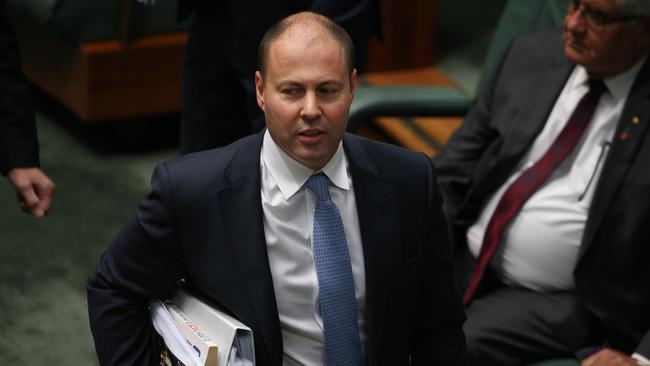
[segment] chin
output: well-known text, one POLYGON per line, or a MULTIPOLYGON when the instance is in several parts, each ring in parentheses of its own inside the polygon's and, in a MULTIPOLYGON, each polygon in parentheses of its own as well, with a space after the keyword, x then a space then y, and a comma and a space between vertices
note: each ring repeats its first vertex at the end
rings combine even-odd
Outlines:
POLYGON ((585 55, 569 45, 565 45, 564 50, 565 55, 568 60, 576 64, 578 64, 583 65, 586 60, 585 55))

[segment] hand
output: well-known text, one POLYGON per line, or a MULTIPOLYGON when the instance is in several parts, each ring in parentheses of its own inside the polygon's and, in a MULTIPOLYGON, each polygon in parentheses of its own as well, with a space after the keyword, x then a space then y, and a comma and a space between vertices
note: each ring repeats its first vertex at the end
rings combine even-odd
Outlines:
POLYGON ((636 360, 629 356, 620 352, 608 348, 604 348, 586 359, 582 361, 581 366, 639 366, 639 364, 636 360))
POLYGON ((8 178, 16 190, 20 208, 25 212, 39 218, 45 215, 50 208, 52 195, 55 188, 54 184, 38 167, 30 167, 26 168, 15 168, 9 171, 8 178))

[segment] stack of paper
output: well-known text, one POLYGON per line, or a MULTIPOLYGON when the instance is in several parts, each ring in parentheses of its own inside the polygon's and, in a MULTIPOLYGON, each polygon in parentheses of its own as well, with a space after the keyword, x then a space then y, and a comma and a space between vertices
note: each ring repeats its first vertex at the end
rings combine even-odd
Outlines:
POLYGON ((161 336, 170 352, 181 362, 187 366, 255 366, 253 335, 250 328, 217 308, 193 296, 187 292, 179 289, 169 300, 156 300, 151 302, 151 314, 154 327, 161 336))

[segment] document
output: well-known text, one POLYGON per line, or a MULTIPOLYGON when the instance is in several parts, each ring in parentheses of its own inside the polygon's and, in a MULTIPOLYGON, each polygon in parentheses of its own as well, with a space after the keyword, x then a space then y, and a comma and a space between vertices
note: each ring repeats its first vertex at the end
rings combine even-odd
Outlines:
POLYGON ((251 329, 233 317, 220 310, 215 306, 194 296, 183 289, 178 289, 170 299, 151 301, 151 308, 152 321, 156 330, 160 334, 169 350, 181 362, 188 366, 255 366, 255 360, 253 335, 251 329))

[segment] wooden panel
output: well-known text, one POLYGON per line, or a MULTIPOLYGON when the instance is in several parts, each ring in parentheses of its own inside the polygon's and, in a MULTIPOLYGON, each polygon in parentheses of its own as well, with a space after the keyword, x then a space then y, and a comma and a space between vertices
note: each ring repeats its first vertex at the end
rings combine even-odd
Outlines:
POLYGON ((89 44, 81 46, 81 54, 88 68, 87 92, 92 98, 87 101, 87 120, 94 120, 144 116, 180 111, 180 94, 182 59, 182 49, 187 36, 183 33, 160 36, 148 37, 136 40, 123 49, 118 42, 112 41, 102 44, 89 44))
POLYGON ((371 85, 413 85, 434 86, 456 86, 454 83, 435 67, 430 66, 426 67, 381 72, 367 73, 363 73, 363 79, 371 85))
POLYGON ((17 24, 17 31, 21 48, 25 73, 34 84, 70 109, 83 121, 92 122, 148 116, 176 112, 180 111, 180 96, 182 52, 187 36, 185 32, 143 37, 133 41, 125 47, 117 40, 112 40, 82 43, 78 46, 59 39, 46 30, 33 25, 17 24))
POLYGON ((429 137, 437 142, 440 146, 444 146, 453 133, 456 131, 462 122, 463 118, 461 117, 419 117, 414 119, 415 125, 429 137))
POLYGON ((429 156, 433 156, 437 151, 436 147, 431 144, 425 137, 419 134, 408 126, 403 119, 392 117, 382 117, 374 119, 374 123, 378 126, 399 145, 417 151, 423 152, 429 156))
POLYGON ((370 42, 365 70, 370 72, 428 66, 433 64, 435 48, 435 20, 436 2, 432 0, 411 0, 407 1, 387 0, 381 0, 382 26, 384 41, 380 42, 373 38, 370 42))

